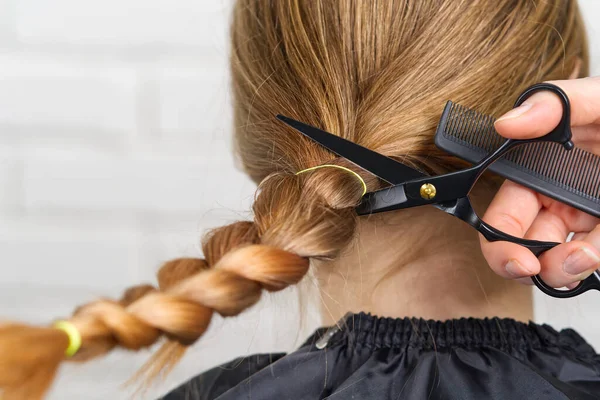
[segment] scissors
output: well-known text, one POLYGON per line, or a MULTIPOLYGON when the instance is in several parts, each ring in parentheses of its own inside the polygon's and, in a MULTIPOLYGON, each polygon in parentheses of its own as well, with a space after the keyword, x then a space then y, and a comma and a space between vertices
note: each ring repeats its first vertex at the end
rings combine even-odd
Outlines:
MULTIPOLYGON (((514 107, 520 106, 532 93, 542 90, 551 91, 558 95, 563 105, 563 117, 558 126, 551 132, 539 138, 522 140, 508 139, 497 149, 470 168, 437 176, 429 176, 400 162, 340 137, 282 115, 277 115, 277 118, 318 144, 387 182, 392 185, 383 189, 365 194, 356 209, 358 215, 363 215, 428 205, 435 207, 462 220, 473 227, 489 241, 505 241, 515 243, 527 248, 537 257, 561 243, 532 240, 516 237, 503 232, 484 222, 476 213, 469 198, 469 193, 480 176, 492 163, 503 156, 514 147, 531 142, 553 141, 562 144, 567 151, 574 147, 570 127, 570 104, 567 96, 558 86, 545 83, 532 86, 522 93, 514 107)), ((600 290, 600 273, 597 269, 592 275, 581 281, 577 287, 569 290, 558 290, 545 283, 539 275, 531 276, 534 283, 543 293, 558 298, 571 298, 592 289, 600 290)))

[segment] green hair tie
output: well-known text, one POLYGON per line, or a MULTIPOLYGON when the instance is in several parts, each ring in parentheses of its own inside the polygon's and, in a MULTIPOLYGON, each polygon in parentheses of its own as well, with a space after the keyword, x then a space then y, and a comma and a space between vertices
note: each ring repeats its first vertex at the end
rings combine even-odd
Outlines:
POLYGON ((360 181, 363 187, 363 191, 362 196, 364 196, 367 192, 367 186, 363 178, 357 173, 349 168, 337 165, 330 164, 326 164, 324 165, 320 165, 312 167, 296 172, 295 176, 296 175, 315 170, 323 168, 337 168, 343 170, 352 174, 360 181))
POLYGON ((69 321, 62 320, 54 323, 54 328, 64 331, 67 335, 69 339, 69 344, 64 354, 68 357, 75 355, 80 348, 82 343, 81 335, 78 329, 69 321))

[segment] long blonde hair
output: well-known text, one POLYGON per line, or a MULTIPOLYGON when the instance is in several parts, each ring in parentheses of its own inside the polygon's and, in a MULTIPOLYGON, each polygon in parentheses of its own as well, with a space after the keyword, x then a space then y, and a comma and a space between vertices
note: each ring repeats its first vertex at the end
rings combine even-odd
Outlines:
POLYGON ((310 259, 334 259, 353 237, 357 219, 354 209, 362 197, 363 187, 353 175, 340 169, 324 168, 299 175, 295 172, 328 162, 351 168, 364 178, 370 191, 382 186, 378 180, 303 138, 273 118, 279 112, 339 135, 432 174, 456 168, 456 160, 435 149, 432 138, 444 101, 451 99, 495 116, 509 109, 517 94, 530 84, 549 79, 565 79, 581 60, 581 75, 586 75, 588 56, 583 24, 575 0, 380 0, 240 0, 235 5, 231 28, 231 70, 233 79, 236 149, 243 168, 259 185, 253 209, 255 220, 238 222, 210 231, 203 240, 204 259, 183 258, 167 262, 158 272, 158 287, 143 285, 129 289, 119 301, 103 299, 79 307, 69 319, 82 337, 82 346, 73 357, 64 357, 70 340, 63 329, 7 323, 0 325, 0 387, 4 389, 3 399, 38 399, 46 392, 61 361, 91 359, 119 346, 136 351, 164 338, 165 343, 143 370, 149 377, 173 366, 191 344, 205 332, 215 311, 223 316, 235 316, 257 302, 263 290, 278 291, 301 280, 309 269, 310 259))

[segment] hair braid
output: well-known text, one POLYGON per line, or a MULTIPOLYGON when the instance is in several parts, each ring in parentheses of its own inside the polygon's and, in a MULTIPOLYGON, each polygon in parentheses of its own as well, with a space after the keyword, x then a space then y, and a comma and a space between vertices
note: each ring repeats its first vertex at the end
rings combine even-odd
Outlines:
MULTIPOLYGON (((422 0, 407 8, 407 0, 372 2, 308 0, 304 1, 238 0, 234 8, 231 29, 231 69, 234 106, 235 144, 242 167, 260 186, 254 205, 254 222, 239 222, 211 231, 202 243, 205 259, 183 258, 166 263, 158 273, 158 288, 144 284, 127 290, 119 302, 103 299, 77 308, 70 320, 82 336, 82 346, 72 360, 82 360, 105 353, 118 346, 134 349, 148 346, 164 336, 169 340, 149 363, 151 375, 173 365, 188 345, 198 339, 208 327, 214 311, 224 316, 236 315, 259 301, 262 290, 277 291, 297 282, 308 272, 310 258, 332 259, 352 240, 357 220, 353 210, 364 190, 352 174, 333 168, 323 168, 296 176, 292 173, 316 165, 335 162, 329 152, 274 120, 273 115, 281 112, 429 172, 455 168, 454 158, 435 148, 432 139, 440 112, 448 97, 464 104, 478 104, 485 114, 496 114, 507 109, 515 95, 535 81, 566 78, 575 65, 583 58, 582 75, 587 74, 587 52, 584 27, 575 1, 556 0, 536 3, 512 0, 480 3, 480 7, 470 7, 468 2, 422 0)), ((0 324, 0 386, 4 400, 40 398, 49 386, 69 344, 66 332, 55 328, 8 323, 0 324)), ((359 170, 370 191, 379 187, 378 181, 359 170)))
MULTIPOLYGON (((202 246, 205 259, 191 258, 184 258, 173 260, 164 264, 156 274, 160 290, 166 290, 194 275, 213 266, 229 250, 244 244, 252 244, 258 240, 257 231, 253 223, 248 221, 239 221, 227 226, 214 229, 205 235, 202 246)), ((153 380, 159 375, 169 373, 185 353, 188 345, 175 338, 164 343, 140 369, 134 376, 131 381, 142 381, 142 386, 153 380)))
MULTIPOLYGON (((355 222, 355 214, 352 208, 362 197, 361 183, 348 181, 348 172, 325 168, 303 176, 288 174, 273 174, 260 185, 254 204, 255 222, 242 221, 212 230, 205 235, 202 245, 205 259, 181 258, 165 263, 157 273, 158 289, 150 285, 140 285, 127 289, 119 301, 101 299, 77 308, 69 320, 79 331, 82 337, 82 347, 72 359, 84 360, 106 353, 116 346, 137 350, 151 345, 164 336, 167 341, 135 377, 147 380, 170 370, 184 353, 186 348, 197 340, 207 329, 214 311, 223 316, 234 316, 258 302, 263 289, 272 292, 281 290, 300 281, 308 271, 310 257, 331 258, 348 243, 353 234, 355 222)), ((46 377, 48 385, 68 346, 66 333, 56 329, 9 325, 0 327, 0 353, 10 332, 20 332, 20 337, 14 336, 20 347, 29 346, 28 340, 44 333, 57 340, 50 340, 52 351, 47 363, 24 358, 6 360, 0 358, 0 372, 19 363, 24 374, 17 376, 0 376, 0 387, 5 388, 4 399, 23 398, 23 392, 29 400, 40 397, 44 390, 29 391, 30 382, 27 378, 33 370, 47 369, 46 377)))

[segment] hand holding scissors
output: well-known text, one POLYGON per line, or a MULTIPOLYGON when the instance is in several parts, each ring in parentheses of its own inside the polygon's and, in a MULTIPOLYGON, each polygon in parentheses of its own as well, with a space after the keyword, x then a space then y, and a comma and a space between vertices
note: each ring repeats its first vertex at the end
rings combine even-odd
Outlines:
MULTIPOLYGON (((486 222, 500 230, 516 237, 557 242, 562 243, 543 254, 538 258, 521 246, 508 242, 489 242, 482 238, 481 245, 484 256, 493 270, 503 277, 514 279, 539 274, 547 284, 553 287, 572 286, 592 275, 600 266, 600 219, 568 206, 507 180, 497 194, 483 217, 486 222), (564 243, 570 231, 575 233, 571 241, 564 243)), ((564 90, 571 102, 571 124, 575 145, 600 156, 600 78, 585 78, 581 79, 551 82, 564 90)), ((525 101, 521 106, 510 111, 495 122, 496 131, 507 138, 526 139, 540 137, 556 127, 562 116, 562 106, 557 96, 547 92, 538 92, 525 101)))
MULTIPOLYGON (((404 164, 332 134, 284 116, 278 118, 322 146, 393 185, 384 189, 366 194, 357 210, 359 215, 369 214, 425 205, 431 205, 468 223, 481 234, 483 252, 490 265, 499 275, 509 278, 532 276, 533 283, 546 294, 561 298, 572 297, 593 289, 600 290, 600 243, 599 210, 594 205, 590 215, 508 181, 501 189, 484 216, 485 221, 478 216, 472 206, 468 195, 476 181, 487 168, 514 148, 524 144, 538 142, 553 142, 561 144, 567 150, 573 150, 570 115, 571 108, 568 95, 554 84, 538 84, 527 89, 516 102, 516 108, 496 124, 508 130, 516 125, 515 120, 529 116, 533 122, 539 110, 548 107, 540 98, 551 98, 549 107, 553 107, 557 117, 528 135, 526 130, 517 131, 514 136, 470 168, 438 176, 428 176, 404 164), (575 241, 563 243, 570 231, 577 231, 579 236, 575 241), (564 291, 553 289, 577 281, 581 282, 564 291)), ((596 103, 598 112, 594 120, 590 114, 576 113, 575 125, 584 125, 600 119, 600 97, 596 103)), ((437 130, 441 128, 449 110, 448 105, 437 130)), ((587 127, 592 139, 598 135, 592 128, 587 127)), ((597 85, 600 90, 600 80, 597 85)))

